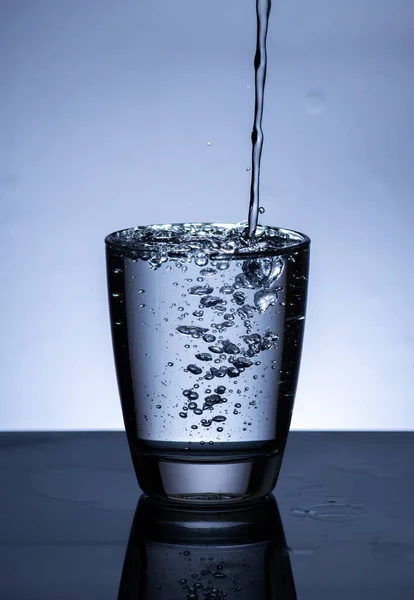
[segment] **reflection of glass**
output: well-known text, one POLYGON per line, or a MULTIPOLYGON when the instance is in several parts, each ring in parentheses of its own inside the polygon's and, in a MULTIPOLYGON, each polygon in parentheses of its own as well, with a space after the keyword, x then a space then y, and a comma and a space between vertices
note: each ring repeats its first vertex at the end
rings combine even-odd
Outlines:
POLYGON ((281 464, 290 424, 298 376, 304 326, 309 260, 309 239, 302 234, 278 228, 263 228, 254 246, 243 246, 241 234, 235 225, 187 224, 142 227, 109 235, 106 239, 109 296, 114 353, 126 431, 134 465, 143 492, 171 501, 203 504, 247 502, 263 497, 273 489, 281 464))
POLYGON ((296 593, 282 524, 276 502, 272 496, 249 508, 217 511, 183 510, 157 505, 147 497, 142 496, 138 504, 131 530, 119 591, 118 600, 296 600, 296 593))

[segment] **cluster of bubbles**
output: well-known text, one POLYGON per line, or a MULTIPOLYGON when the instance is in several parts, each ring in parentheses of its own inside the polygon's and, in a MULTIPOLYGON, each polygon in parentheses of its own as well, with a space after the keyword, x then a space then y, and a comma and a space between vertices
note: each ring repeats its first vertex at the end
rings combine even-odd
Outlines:
MULTIPOLYGON (((186 339, 190 338, 205 346, 196 350, 193 361, 186 366, 185 371, 207 382, 204 398, 200 398, 199 384, 195 383, 192 388, 182 390, 184 401, 179 413, 179 418, 186 419, 191 412, 198 417, 198 424, 192 424, 191 429, 216 427, 217 432, 222 432, 227 418, 219 409, 227 403, 225 379, 235 381, 248 369, 261 364, 257 359, 262 352, 277 347, 279 334, 269 329, 261 334, 257 332, 257 318, 278 302, 279 294, 283 288, 278 284, 284 269, 284 261, 279 255, 249 257, 248 252, 270 251, 295 245, 298 241, 279 229, 259 226, 254 238, 245 237, 245 224, 236 225, 186 224, 139 227, 114 234, 118 236, 117 244, 122 241, 136 252, 135 258, 147 261, 151 269, 159 269, 166 263, 165 268, 172 271, 171 261, 182 272, 186 272, 188 263, 192 262, 200 269, 197 284, 188 286, 186 297, 197 301, 198 305, 192 313, 200 322, 208 321, 210 326, 204 327, 189 323, 176 326, 176 333, 186 339), (236 263, 240 270, 232 279, 224 284, 216 284, 218 273, 227 271, 234 254, 242 260, 236 263), (240 318, 246 331, 235 340, 230 339, 231 330, 240 318), (208 383, 216 379, 223 381, 213 385, 208 383)), ((179 321, 187 318, 190 313, 181 313, 179 321)), ((239 414, 236 408, 232 414, 239 414)))
POLYGON ((254 236, 247 236, 247 221, 234 224, 194 223, 141 226, 120 231, 108 236, 107 242, 119 248, 123 248, 132 256, 135 252, 136 257, 147 261, 150 267, 156 269, 168 261, 175 261, 182 269, 188 263, 193 262, 200 267, 205 267, 212 260, 211 267, 200 273, 203 276, 213 274, 213 271, 224 270, 229 266, 225 256, 240 255, 261 252, 269 252, 294 247, 301 239, 300 234, 296 238, 292 233, 282 229, 273 227, 258 225, 254 236))
MULTIPOLYGON (((228 591, 238 594, 242 591, 239 579, 232 576, 226 573, 224 565, 219 563, 214 566, 214 557, 212 555, 207 559, 201 557, 200 561, 205 561, 205 565, 198 573, 194 571, 189 578, 183 578, 178 581, 185 595, 186 600, 229 600, 230 596, 223 588, 223 583, 228 591)), ((184 551, 184 556, 190 560, 190 551, 184 551)), ((250 569, 250 566, 243 561, 243 566, 250 569)), ((252 579, 251 583, 254 583, 252 579)))

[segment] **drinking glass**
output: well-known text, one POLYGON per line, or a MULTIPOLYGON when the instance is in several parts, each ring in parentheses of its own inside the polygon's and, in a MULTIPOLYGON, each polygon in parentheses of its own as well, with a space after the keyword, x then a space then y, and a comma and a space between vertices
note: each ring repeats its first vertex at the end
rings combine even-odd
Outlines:
POLYGON ((195 508, 184 510, 162 506, 143 496, 139 501, 131 529, 117 600, 203 600, 296 600, 295 586, 282 524, 276 502, 272 496, 247 508, 233 510, 203 511, 195 508))
POLYGON ((255 242, 241 242, 240 226, 232 224, 190 223, 146 226, 118 231, 106 237, 108 288, 114 356, 125 427, 135 472, 141 489, 159 501, 217 506, 224 503, 237 504, 253 502, 269 494, 276 484, 289 430, 298 377, 304 328, 309 262, 309 238, 301 233, 274 227, 259 228, 255 242))

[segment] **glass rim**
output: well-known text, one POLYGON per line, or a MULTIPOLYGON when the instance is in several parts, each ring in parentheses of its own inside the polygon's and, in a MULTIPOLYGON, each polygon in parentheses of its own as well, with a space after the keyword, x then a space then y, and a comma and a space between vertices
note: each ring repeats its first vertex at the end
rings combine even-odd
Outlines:
MULTIPOLYGON (((231 253, 227 253, 219 250, 208 252, 212 256, 226 256, 226 260, 237 259, 242 259, 263 256, 273 256, 296 253, 305 250, 310 246, 311 240, 307 235, 292 229, 268 225, 264 226, 270 229, 279 232, 287 237, 283 239, 292 243, 286 245, 282 245, 278 248, 235 251, 231 253)), ((155 227, 180 226, 184 223, 162 223, 160 224, 152 224, 126 228, 115 231, 105 236, 104 241, 107 247, 120 253, 131 254, 143 249, 157 248, 158 245, 170 241, 166 239, 160 239, 145 243, 138 242, 133 246, 127 242, 122 243, 122 239, 118 234, 142 227, 155 227)), ((231 228, 240 224, 236 223, 207 222, 188 222, 183 225, 211 226, 231 228)), ((174 243, 168 254, 172 256, 185 256, 188 252, 177 250, 173 251, 174 243)))

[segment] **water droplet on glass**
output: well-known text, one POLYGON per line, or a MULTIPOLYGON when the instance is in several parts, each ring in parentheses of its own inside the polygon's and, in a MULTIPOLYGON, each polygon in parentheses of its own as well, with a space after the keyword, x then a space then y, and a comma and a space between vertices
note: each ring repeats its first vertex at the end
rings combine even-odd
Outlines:
POLYGON ((312 91, 307 94, 306 99, 305 107, 306 111, 309 115, 315 116, 321 114, 324 108, 325 102, 325 98, 322 93, 312 91))

